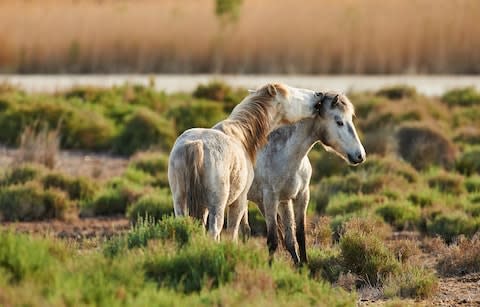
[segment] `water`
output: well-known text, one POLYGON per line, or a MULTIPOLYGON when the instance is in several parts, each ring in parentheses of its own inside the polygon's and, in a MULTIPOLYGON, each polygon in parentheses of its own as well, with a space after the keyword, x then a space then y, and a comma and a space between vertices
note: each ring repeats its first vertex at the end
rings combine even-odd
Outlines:
POLYGON ((169 93, 182 91, 190 93, 199 83, 205 83, 211 80, 220 79, 236 87, 255 88, 268 82, 281 82, 294 86, 322 90, 329 89, 343 92, 356 91, 375 90, 389 85, 402 84, 413 86, 421 93, 430 96, 437 96, 452 88, 458 87, 473 86, 480 90, 480 76, 454 76, 450 75, 440 76, 379 75, 373 76, 352 75, 334 76, 323 75, 319 76, 271 75, 0 75, 0 83, 7 82, 17 85, 29 92, 53 92, 65 90, 74 86, 85 85, 104 87, 109 87, 126 83, 148 85, 153 78, 155 82, 155 88, 169 93))

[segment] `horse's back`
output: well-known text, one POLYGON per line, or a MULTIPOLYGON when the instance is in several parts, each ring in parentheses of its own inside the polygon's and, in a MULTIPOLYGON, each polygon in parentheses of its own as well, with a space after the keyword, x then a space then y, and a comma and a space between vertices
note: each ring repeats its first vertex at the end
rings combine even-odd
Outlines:
MULTIPOLYGON (((235 199, 239 193, 237 190, 244 188, 248 181, 248 163, 244 151, 238 143, 230 137, 217 129, 192 128, 180 135, 175 143, 170 155, 169 168, 169 177, 173 182, 176 175, 181 176, 181 172, 188 168, 192 168, 192 163, 191 159, 186 159, 186 153, 189 147, 196 146, 201 147, 201 165, 202 171, 200 180, 206 186, 208 191, 219 190, 228 190, 228 200, 235 199)), ((195 162, 199 162, 199 157, 195 162)), ((251 175, 253 176, 253 170, 251 175)))

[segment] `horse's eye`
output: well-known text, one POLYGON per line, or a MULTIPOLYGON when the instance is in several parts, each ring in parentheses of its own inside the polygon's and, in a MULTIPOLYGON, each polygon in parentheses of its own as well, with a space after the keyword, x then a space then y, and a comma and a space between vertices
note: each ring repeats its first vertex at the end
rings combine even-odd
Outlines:
POLYGON ((337 125, 340 127, 341 127, 345 124, 341 121, 337 121, 337 125))

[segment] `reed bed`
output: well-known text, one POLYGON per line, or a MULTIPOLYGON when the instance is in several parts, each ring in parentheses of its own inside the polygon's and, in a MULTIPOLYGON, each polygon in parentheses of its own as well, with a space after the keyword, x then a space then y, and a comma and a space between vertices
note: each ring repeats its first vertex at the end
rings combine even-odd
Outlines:
POLYGON ((214 1, 172 0, 155 1, 151 0, 125 1, 104 0, 62 1, 57 0, 35 1, 0 1, 0 72, 7 73, 102 73, 136 72, 191 73, 213 72, 234 73, 353 73, 357 74, 390 73, 453 73, 472 74, 480 72, 480 2, 473 0, 425 0, 411 1, 351 0, 329 1, 306 0, 301 2, 294 0, 244 0, 237 22, 222 22, 215 14, 214 1))

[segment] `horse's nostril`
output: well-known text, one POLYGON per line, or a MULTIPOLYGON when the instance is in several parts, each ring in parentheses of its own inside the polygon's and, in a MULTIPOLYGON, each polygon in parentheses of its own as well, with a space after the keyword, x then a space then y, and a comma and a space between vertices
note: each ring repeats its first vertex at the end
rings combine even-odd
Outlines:
POLYGON ((357 155, 357 160, 362 161, 363 161, 363 156, 360 154, 357 155))

